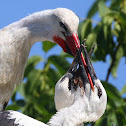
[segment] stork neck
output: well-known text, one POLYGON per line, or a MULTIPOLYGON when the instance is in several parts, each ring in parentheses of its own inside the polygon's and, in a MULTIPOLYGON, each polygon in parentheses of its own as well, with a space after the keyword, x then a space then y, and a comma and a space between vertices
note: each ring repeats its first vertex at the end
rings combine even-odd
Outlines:
POLYGON ((10 25, 12 27, 10 28, 17 29, 21 29, 22 33, 23 31, 25 32, 25 36, 29 37, 30 39, 31 46, 32 45, 36 42, 48 40, 48 41, 52 41, 51 32, 52 31, 51 28, 50 19, 52 12, 53 11, 48 10, 44 10, 46 11, 37 12, 22 19, 10 25))
POLYGON ((81 111, 79 107, 82 107, 79 105, 83 104, 81 102, 80 104, 76 102, 76 103, 69 107, 64 108, 59 111, 53 116, 52 117, 49 122, 48 124, 51 126, 58 126, 62 125, 67 126, 82 126, 84 121, 85 121, 84 118, 82 120, 82 116, 83 118, 85 114, 83 112, 82 114, 83 108, 82 110, 82 111, 81 111))

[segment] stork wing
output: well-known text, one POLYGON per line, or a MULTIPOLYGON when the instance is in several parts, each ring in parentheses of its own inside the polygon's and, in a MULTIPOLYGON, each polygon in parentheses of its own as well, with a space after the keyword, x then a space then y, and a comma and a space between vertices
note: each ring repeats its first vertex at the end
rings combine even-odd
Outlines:
POLYGON ((39 121, 25 115, 19 112, 14 111, 10 110, 8 111, 6 111, 0 112, 0 126, 49 126, 39 121))

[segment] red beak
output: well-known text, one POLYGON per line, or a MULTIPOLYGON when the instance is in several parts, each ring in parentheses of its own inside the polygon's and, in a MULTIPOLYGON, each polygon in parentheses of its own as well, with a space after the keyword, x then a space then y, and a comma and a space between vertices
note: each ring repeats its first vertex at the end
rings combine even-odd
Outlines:
MULTIPOLYGON (((55 36, 53 38, 56 43, 57 43, 63 48, 64 52, 71 54, 74 56, 75 56, 77 51, 76 50, 80 48, 80 42, 77 34, 73 34, 70 36, 66 36, 66 40, 65 42, 62 38, 55 36)), ((87 68, 87 65, 83 55, 83 53, 81 53, 81 57, 86 71, 90 84, 93 91, 94 91, 94 88, 92 80, 87 68)))

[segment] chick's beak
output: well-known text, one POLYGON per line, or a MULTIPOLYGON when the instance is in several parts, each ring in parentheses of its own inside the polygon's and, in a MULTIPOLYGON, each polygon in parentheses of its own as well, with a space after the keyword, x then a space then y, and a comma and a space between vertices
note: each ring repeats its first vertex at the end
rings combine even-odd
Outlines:
MULTIPOLYGON (((83 47, 85 58, 85 60, 87 64, 88 73, 89 73, 93 82, 93 85, 95 85, 95 81, 97 78, 97 77, 92 64, 90 58, 91 55, 89 55, 84 45, 83 47)), ((90 52, 94 52, 93 51, 96 45, 94 45, 91 50, 90 52)))

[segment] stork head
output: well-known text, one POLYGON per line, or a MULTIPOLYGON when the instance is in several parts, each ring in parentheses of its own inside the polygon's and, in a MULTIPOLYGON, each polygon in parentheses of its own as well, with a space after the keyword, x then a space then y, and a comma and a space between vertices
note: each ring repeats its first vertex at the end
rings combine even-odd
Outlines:
POLYGON ((72 11, 68 9, 64 8, 58 8, 53 10, 52 20, 53 24, 52 27, 53 25, 53 41, 57 43, 63 48, 64 52, 68 53, 75 56, 76 55, 76 51, 77 47, 80 47, 80 45, 77 32, 79 23, 79 19, 76 14, 72 11))
POLYGON ((42 41, 51 41, 56 43, 60 45, 64 51, 65 52, 75 56, 76 54, 76 48, 79 47, 80 47, 80 45, 77 32, 79 23, 79 19, 77 15, 72 11, 68 9, 64 8, 55 8, 57 9, 47 10, 46 10, 34 13, 30 15, 18 22, 17 22, 16 26, 21 26, 19 27, 27 28, 30 33, 26 33, 30 35, 30 41, 32 46, 35 42, 42 41))

